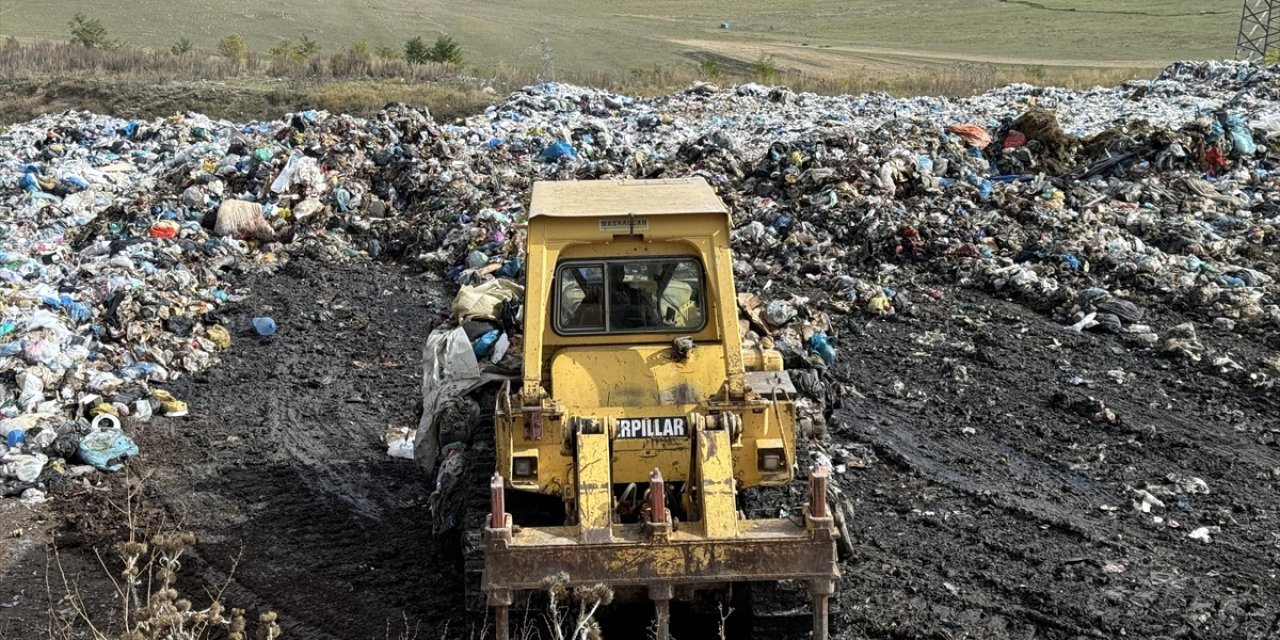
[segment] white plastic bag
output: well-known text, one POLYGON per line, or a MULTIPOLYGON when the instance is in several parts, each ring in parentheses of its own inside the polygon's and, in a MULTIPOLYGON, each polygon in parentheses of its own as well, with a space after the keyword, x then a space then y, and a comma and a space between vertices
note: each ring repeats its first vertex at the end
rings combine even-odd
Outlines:
POLYGON ((13 477, 22 482, 34 482, 38 478, 48 461, 48 457, 41 453, 29 454, 15 454, 11 453, 4 458, 4 463, 0 465, 1 475, 13 477))

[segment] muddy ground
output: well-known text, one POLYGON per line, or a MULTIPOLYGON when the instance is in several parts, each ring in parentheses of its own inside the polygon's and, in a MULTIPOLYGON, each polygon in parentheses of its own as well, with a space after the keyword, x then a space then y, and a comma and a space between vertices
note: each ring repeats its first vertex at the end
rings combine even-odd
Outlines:
MULTIPOLYGON (((845 561, 833 623, 840 639, 1204 638, 1254 640, 1280 637, 1280 417, 1275 391, 1255 389, 1205 363, 1194 364, 1130 347, 1102 334, 1073 334, 1039 313, 981 292, 945 288, 943 300, 918 304, 916 317, 856 318, 857 330, 841 339, 836 375, 854 388, 832 418, 830 450, 853 447, 866 467, 852 466, 837 480, 854 501, 853 555, 845 561), (1134 489, 1171 490, 1149 514, 1134 510, 1134 489), (1177 492, 1176 476, 1201 479, 1209 492, 1177 492), (1206 543, 1187 536, 1199 527, 1219 527, 1206 543), (1116 418, 1106 421, 1099 400, 1116 418)), ((170 387, 191 405, 189 418, 156 420, 137 430, 143 453, 131 469, 147 479, 152 514, 182 523, 201 537, 197 555, 184 565, 184 585, 230 583, 224 598, 243 607, 277 610, 288 639, 398 638, 407 625, 420 638, 472 638, 460 613, 459 575, 428 534, 427 485, 412 462, 387 458, 381 433, 413 422, 421 342, 448 304, 450 289, 433 277, 392 265, 330 266, 296 259, 275 276, 245 277, 249 298, 224 312, 235 341, 218 368, 170 387), (274 316, 281 330, 269 341, 252 336, 248 320, 257 314, 274 316)), ((79 491, 28 511, 11 500, 0 503, 0 532, 5 533, 0 561, 0 638, 42 638, 49 611, 65 608, 59 585, 46 589, 48 536, 61 535, 61 558, 100 616, 109 617, 114 605, 92 552, 121 529, 103 500, 119 493, 119 478, 100 489, 79 491)), ((1201 337, 1217 352, 1251 363, 1280 349, 1275 334, 1222 335, 1202 326, 1201 337)), ((620 638, 640 627, 630 614, 612 619, 605 637, 620 638)), ((1157 329, 1184 321, 1178 309, 1151 309, 1157 329)), ((686 619, 672 630, 679 639, 712 637, 686 619)), ((786 640, 808 637, 802 622, 786 640)))

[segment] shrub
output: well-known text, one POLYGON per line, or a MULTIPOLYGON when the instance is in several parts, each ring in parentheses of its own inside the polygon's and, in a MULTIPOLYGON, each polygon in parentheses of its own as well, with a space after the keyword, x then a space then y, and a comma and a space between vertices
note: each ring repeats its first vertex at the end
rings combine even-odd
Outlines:
POLYGON ((433 62, 446 63, 456 65, 461 65, 463 58, 461 48, 457 41, 447 34, 439 37, 431 48, 428 53, 428 59, 433 62))
POLYGON ((284 40, 270 47, 268 54, 274 59, 288 59, 292 58, 295 48, 290 40, 284 40))
POLYGON ((400 53, 398 52, 392 47, 385 45, 379 45, 375 50, 375 55, 381 59, 390 60, 400 58, 400 53))
POLYGON ((712 58, 708 58, 699 63, 699 70, 704 77, 711 80, 719 79, 722 75, 722 69, 720 63, 716 60, 712 58))
POLYGON ((237 34, 232 34, 223 38, 217 43, 216 50, 219 55, 229 59, 237 60, 243 58, 247 52, 247 46, 243 37, 237 34))
POLYGON ((751 66, 751 74, 761 82, 767 83, 772 82, 778 73, 778 68, 774 56, 762 54, 751 66))
POLYGON ((182 55, 191 52, 193 49, 193 44, 187 37, 183 37, 171 44, 170 51, 171 53, 176 56, 182 55))
POLYGON ((303 34, 300 39, 295 51, 301 57, 305 59, 318 52, 321 48, 318 42, 303 34))
POLYGON ((585 640, 601 638, 601 628, 595 617, 599 607, 608 605, 613 601, 614 593, 609 587, 603 584, 577 587, 569 587, 569 577, 565 572, 561 572, 543 579, 543 587, 548 595, 548 606, 547 621, 552 640, 585 640), (578 605, 576 616, 572 614, 569 605, 575 599, 578 605))
POLYGON ((271 60, 271 73, 278 75, 293 75, 306 64, 306 58, 299 53, 299 47, 290 40, 282 40, 271 47, 268 52, 271 60))
POLYGON ((83 13, 77 12, 69 22, 72 41, 88 48, 111 50, 120 49, 121 43, 107 38, 107 31, 100 20, 87 18, 83 13))
POLYGON ((372 56, 369 45, 366 41, 359 41, 350 46, 350 52, 355 56, 367 61, 368 60, 372 59, 372 56))
POLYGON ((430 50, 420 36, 417 36, 406 42, 404 52, 404 57, 408 62, 416 64, 424 64, 431 61, 430 54, 430 50))

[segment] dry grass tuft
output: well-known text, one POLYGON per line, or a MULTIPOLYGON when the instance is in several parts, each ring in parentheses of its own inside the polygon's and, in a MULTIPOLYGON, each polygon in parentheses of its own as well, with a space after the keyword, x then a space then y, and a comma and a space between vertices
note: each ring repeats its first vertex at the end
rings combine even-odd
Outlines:
POLYGON ((79 585, 68 576, 55 544, 52 549, 52 565, 57 571, 63 609, 55 612, 53 575, 45 575, 50 604, 46 637, 52 640, 68 640, 88 637, 94 640, 202 640, 213 637, 235 640, 276 640, 283 635, 275 612, 262 612, 252 626, 245 610, 228 606, 222 597, 225 587, 195 598, 184 593, 177 581, 183 555, 197 543, 194 533, 174 528, 147 536, 138 520, 141 482, 128 482, 124 502, 108 502, 127 521, 128 538, 116 542, 111 549, 119 568, 109 569, 108 560, 99 552, 98 559, 111 583, 120 612, 110 620, 104 620, 91 613, 79 585), (202 607, 196 605, 196 600, 208 600, 202 607))
POLYGON ((543 587, 549 598, 548 603, 547 624, 550 631, 552 640, 602 640, 602 629, 594 617, 600 607, 609 605, 613 600, 614 593, 607 585, 599 584, 576 587, 569 586, 569 576, 562 572, 546 578, 543 582, 543 587), (577 613, 570 618, 569 613, 574 602, 577 604, 577 613))

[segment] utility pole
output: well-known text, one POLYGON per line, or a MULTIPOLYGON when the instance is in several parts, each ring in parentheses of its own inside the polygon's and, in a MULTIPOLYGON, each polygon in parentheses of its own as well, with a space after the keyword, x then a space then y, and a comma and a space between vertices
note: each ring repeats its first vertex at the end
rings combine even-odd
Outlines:
POLYGON ((1265 60, 1268 52, 1280 45, 1280 13, 1280 0, 1245 0, 1243 7, 1237 42, 1236 57, 1245 60, 1259 62, 1265 60))

